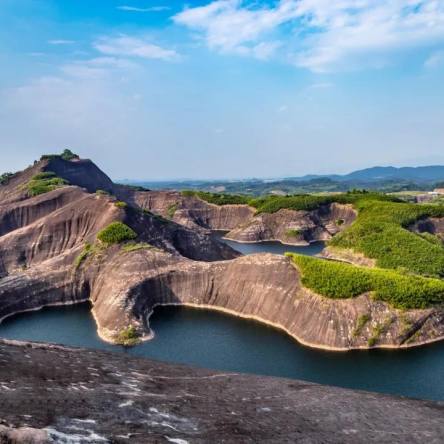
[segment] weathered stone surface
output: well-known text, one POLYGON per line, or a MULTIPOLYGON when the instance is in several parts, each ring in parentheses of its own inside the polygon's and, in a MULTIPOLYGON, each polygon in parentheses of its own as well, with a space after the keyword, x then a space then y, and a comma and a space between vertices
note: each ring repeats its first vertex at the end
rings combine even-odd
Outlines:
POLYGON ((256 215, 250 220, 237 227, 228 233, 226 237, 233 240, 244 242, 255 242, 269 240, 277 240, 287 244, 302 245, 306 245, 310 242, 317 241, 325 241, 331 239, 331 237, 350 225, 356 217, 356 213, 350 205, 342 205, 334 203, 333 204, 324 206, 315 211, 297 211, 284 209, 272 214, 264 213, 256 215))
POLYGON ((317 385, 294 380, 217 372, 133 358, 120 354, 42 344, 0 341, 0 443, 40 443, 53 442, 110 443, 264 443, 441 443, 444 432, 444 404, 404 399, 390 396, 317 385))
POLYGON ((293 266, 288 258, 270 254, 262 254, 246 256, 229 261, 206 263, 191 261, 159 252, 143 250, 126 255, 120 254, 108 259, 100 274, 90 284, 93 309, 103 339, 112 340, 114 335, 129 324, 137 324, 143 333, 150 333, 146 318, 157 304, 179 304, 223 310, 238 316, 256 319, 283 329, 299 341, 310 346, 335 350, 369 347, 369 340, 378 330, 375 347, 404 347, 436 340, 444 337, 444 315, 442 307, 404 312, 394 309, 385 303, 372 300, 367 294, 351 299, 329 299, 318 295, 303 287, 298 270, 293 266), (362 317, 368 318, 367 322, 358 329, 362 317))
MULTIPOLYGON (((442 306, 427 310, 397 311, 383 303, 374 301, 368 295, 346 300, 324 298, 304 288, 298 271, 287 258, 266 254, 243 257, 205 233, 205 229, 219 227, 244 217, 255 219, 248 207, 235 205, 220 207, 180 194, 183 199, 178 205, 186 205, 189 211, 195 211, 193 222, 201 224, 198 231, 140 209, 147 207, 172 213, 170 204, 179 194, 139 192, 117 185, 114 190, 130 205, 116 206, 116 197, 91 193, 78 187, 75 182, 94 188, 88 181, 89 173, 101 185, 106 186, 108 178, 89 162, 76 161, 72 163, 58 159, 54 165, 44 161, 15 176, 7 185, 0 188, 0 223, 0 320, 15 313, 39 308, 47 305, 70 304, 91 299, 100 335, 107 340, 113 341, 122 329, 133 323, 143 335, 149 334, 148 315, 156 304, 184 304, 227 311, 236 315, 254 318, 281 328, 303 343, 316 347, 339 350, 368 347, 369 339, 378 347, 395 347, 416 345, 444 338, 444 310, 442 306), (94 243, 99 230, 116 220, 122 221, 136 231, 140 249, 128 252, 120 245, 96 248, 80 263, 75 263, 86 242, 94 243), (32 175, 51 166, 59 175, 68 177, 73 184, 33 198, 22 197, 20 191, 32 175), (139 201, 153 198, 157 203, 139 201), (361 326, 363 317, 368 320, 361 326)), ((342 227, 352 222, 355 212, 348 206, 331 205, 311 213, 286 211, 267 216, 292 220, 297 216, 309 219, 312 232, 326 229, 332 221, 343 220, 342 227)), ((276 230, 280 230, 281 221, 276 219, 267 226, 277 222, 276 230)))

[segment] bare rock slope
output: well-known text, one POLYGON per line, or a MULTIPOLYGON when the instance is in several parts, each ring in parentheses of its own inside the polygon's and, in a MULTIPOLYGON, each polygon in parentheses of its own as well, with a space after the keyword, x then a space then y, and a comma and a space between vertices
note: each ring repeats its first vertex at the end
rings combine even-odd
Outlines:
POLYGON ((441 443, 444 432, 444 406, 438 403, 412 400, 317 385, 299 381, 201 370, 98 351, 70 348, 50 345, 0 340, 0 442, 44 444, 57 442, 98 443, 221 443, 391 443, 441 443))
MULTIPOLYGON (((119 334, 130 326, 134 326, 140 336, 149 336, 148 316, 157 304, 181 304, 227 311, 240 316, 254 318, 283 329, 301 342, 316 347, 340 350, 368 347, 370 342, 377 347, 400 347, 416 345, 440 339, 444 336, 444 317, 442 307, 425 310, 398 311, 383 303, 374 301, 366 294, 347 300, 324 298, 302 287, 300 274, 287 258, 265 254, 243 257, 224 244, 218 242, 205 232, 203 222, 211 229, 233 221, 233 214, 241 214, 233 206, 219 207, 193 200, 187 210, 200 214, 200 229, 192 229, 150 212, 154 205, 140 199, 151 199, 150 194, 115 185, 91 161, 67 161, 57 158, 39 162, 11 179, 7 185, 0 188, 0 320, 15 313, 50 305, 70 304, 91 299, 100 335, 108 341, 118 341, 119 334), (106 246, 97 241, 97 233, 114 221, 123 222, 136 232, 137 237, 133 242, 106 246), (36 174, 50 171, 70 183, 34 197, 27 195, 27 184, 36 174), (111 194, 97 193, 91 177, 103 188, 125 200, 121 203, 111 194)), ((329 206, 314 214, 300 216, 309 219, 313 231, 327 226, 327 221, 343 218, 345 224, 351 223, 355 214, 349 207, 329 206)), ((171 201, 168 193, 163 193, 161 210, 158 193, 155 198, 158 212, 169 211, 171 201)), ((249 207, 243 206, 243 211, 254 220, 249 207)))

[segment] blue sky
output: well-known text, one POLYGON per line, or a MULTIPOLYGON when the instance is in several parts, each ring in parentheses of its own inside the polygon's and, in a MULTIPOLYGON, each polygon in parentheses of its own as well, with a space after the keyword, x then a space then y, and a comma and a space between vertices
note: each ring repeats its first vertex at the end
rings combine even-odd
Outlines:
POLYGON ((94 160, 113 177, 147 179, 272 177, 348 171, 374 165, 418 165, 444 163, 444 0, 283 0, 279 1, 203 0, 197 1, 133 0, 0 0, 0 149, 3 170, 21 169, 44 152, 59 151, 66 147, 94 160))

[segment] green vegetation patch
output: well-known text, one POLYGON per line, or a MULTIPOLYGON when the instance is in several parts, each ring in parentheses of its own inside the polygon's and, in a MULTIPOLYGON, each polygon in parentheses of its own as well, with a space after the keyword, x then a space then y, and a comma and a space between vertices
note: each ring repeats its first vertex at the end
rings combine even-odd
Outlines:
POLYGON ((6 185, 9 181, 14 175, 14 173, 7 172, 0 175, 0 185, 6 185))
POLYGON ((256 198, 252 198, 246 195, 224 194, 186 190, 181 195, 188 197, 198 197, 207 202, 218 205, 239 204, 245 204, 256 208, 258 213, 274 213, 282 209, 289 209, 297 211, 310 211, 315 210, 322 206, 336 202, 345 204, 354 203, 363 198, 377 200, 399 201, 397 198, 382 193, 354 190, 350 192, 340 194, 322 195, 305 194, 280 196, 276 195, 272 195, 256 198))
POLYGON ((98 233, 97 238, 102 242, 107 245, 111 245, 135 239, 137 237, 137 233, 125 224, 121 222, 113 222, 105 228, 98 233))
POLYGON ((140 342, 140 336, 134 326, 130 326, 126 328, 121 330, 118 334, 116 340, 117 343, 128 347, 136 345, 140 342))
POLYGON ((144 249, 150 249, 154 248, 153 246, 147 243, 142 242, 140 243, 132 242, 128 242, 122 246, 122 250, 127 253, 144 249))
POLYGON ((126 202, 121 201, 117 201, 113 204, 118 208, 123 209, 127 207, 128 206, 126 202))
POLYGON ((175 204, 170 205, 167 210, 167 216, 169 219, 173 219, 178 207, 177 203, 173 203, 175 204))
POLYGON ((68 182, 62 178, 56 177, 55 173, 49 171, 36 174, 26 185, 29 196, 34 197, 54 190, 68 184, 68 182))
POLYGON ((302 281, 303 285, 321 295, 335 299, 353 298, 367 292, 372 292, 374 298, 388 303, 397 309, 421 309, 444 302, 444 281, 437 279, 402 274, 394 270, 370 269, 333 261, 289 253, 287 254, 302 273, 302 281))
POLYGON ((231 194, 222 194, 206 192, 194 191, 190 190, 182 191, 182 195, 186 197, 197 197, 209 203, 217 205, 247 204, 252 200, 247 196, 231 194))
POLYGON ((289 229, 285 231, 285 235, 289 237, 297 237, 301 235, 302 234, 301 230, 297 229, 289 229))
POLYGON ((79 156, 68 149, 66 149, 60 154, 45 154, 41 156, 40 160, 51 160, 60 158, 64 160, 69 161, 77 159, 79 159, 79 156))
POLYGON ((438 238, 413 233, 406 228, 421 218, 432 217, 444 217, 444 206, 418 205, 405 203, 385 202, 364 199, 354 204, 358 210, 357 220, 347 229, 333 238, 328 244, 332 246, 356 251, 362 253, 367 257, 376 260, 377 267, 393 269, 403 269, 409 272, 432 277, 444 277, 444 249, 438 238))
POLYGON ((362 331, 362 330, 366 324, 370 321, 371 318, 369 314, 362 314, 364 315, 359 316, 356 326, 353 332, 353 336, 355 337, 359 336, 362 331))
POLYGON ((93 250, 93 246, 89 243, 85 243, 84 247, 80 254, 77 257, 74 262, 74 266, 76 270, 80 267, 85 260, 86 260, 93 250))
POLYGON ((257 209, 257 213, 274 213, 283 209, 288 209, 298 211, 312 211, 317 209, 322 206, 334 203, 349 204, 354 204, 360 200, 364 199, 369 200, 369 199, 379 201, 396 200, 394 197, 383 194, 364 191, 358 191, 354 191, 341 194, 323 195, 312 195, 308 194, 284 196, 268 196, 250 200, 249 204, 257 209))

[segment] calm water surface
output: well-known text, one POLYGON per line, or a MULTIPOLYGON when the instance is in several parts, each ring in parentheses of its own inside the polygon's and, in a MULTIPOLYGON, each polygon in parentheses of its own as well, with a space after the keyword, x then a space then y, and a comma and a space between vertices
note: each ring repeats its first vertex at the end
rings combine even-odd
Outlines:
POLYGON ((155 333, 155 339, 130 349, 126 349, 105 343, 97 336, 95 322, 90 314, 88 303, 75 306, 50 308, 37 312, 25 313, 5 320, 0 326, 0 336, 15 339, 55 342, 73 346, 79 346, 116 351, 166 361, 184 363, 214 369, 270 375, 301 379, 320 383, 396 394, 427 399, 444 400, 444 342, 410 350, 382 351, 325 352, 301 346, 280 331, 253 321, 241 319, 217 312, 180 307, 158 307, 151 318, 151 325, 155 333))
POLYGON ((242 243, 222 238, 228 231, 213 231, 213 236, 222 242, 230 246, 234 249, 244 254, 266 253, 270 253, 282 255, 286 252, 291 252, 313 256, 321 252, 325 246, 325 242, 316 242, 312 243, 308 246, 296 246, 286 245, 276 241, 266 241, 254 243, 242 243))

